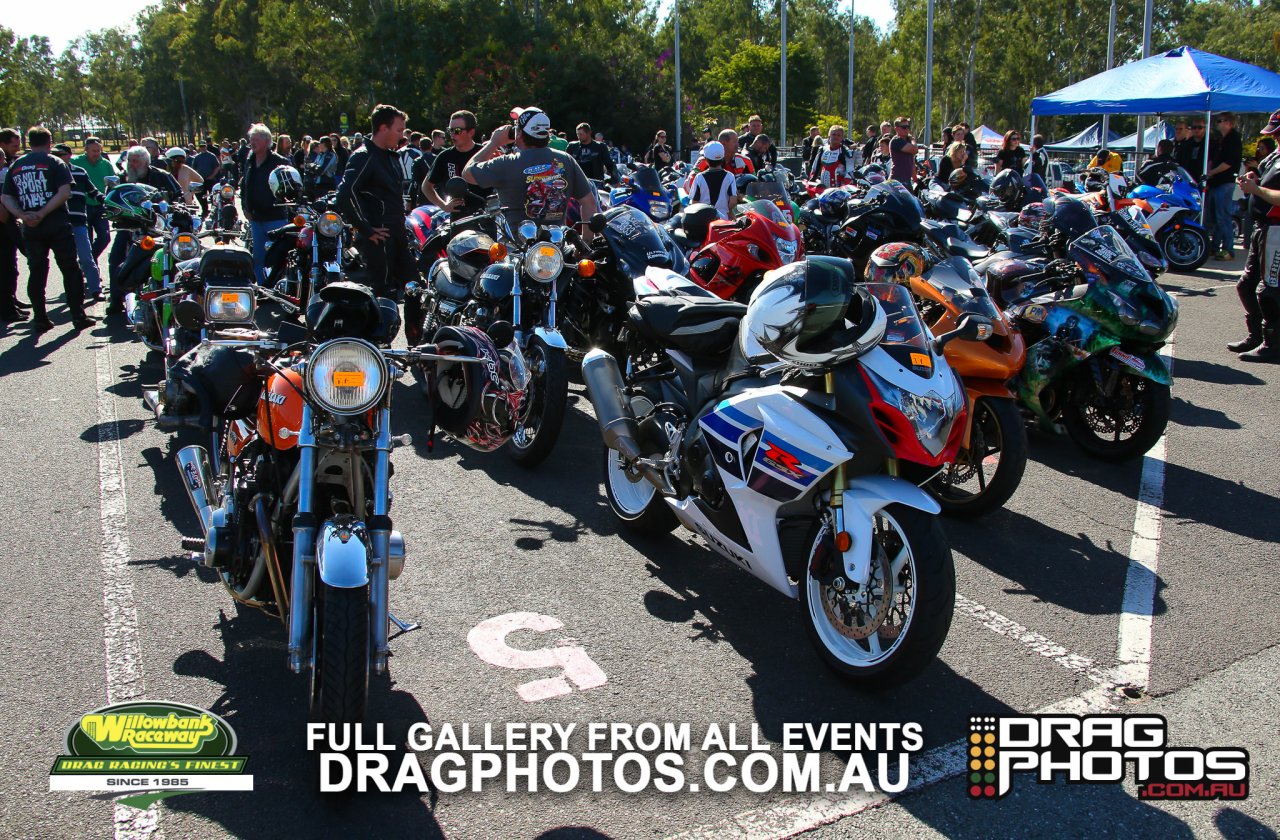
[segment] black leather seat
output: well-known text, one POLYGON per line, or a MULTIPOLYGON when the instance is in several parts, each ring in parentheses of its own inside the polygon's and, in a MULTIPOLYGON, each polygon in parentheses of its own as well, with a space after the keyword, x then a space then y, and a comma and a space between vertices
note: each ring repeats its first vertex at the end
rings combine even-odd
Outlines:
POLYGON ((983 259, 990 255, 990 250, 978 244, 967 236, 949 237, 947 241, 948 250, 951 255, 965 258, 971 261, 975 261, 983 259))
POLYGON ((700 203, 692 203, 684 210, 682 227, 689 240, 696 245, 700 245, 706 241, 711 223, 719 219, 718 211, 714 206, 700 203))
POLYGON ((640 299, 629 311, 630 322, 637 332, 665 347, 680 350, 699 357, 722 355, 731 348, 737 335, 739 323, 748 308, 742 303, 711 298, 671 296, 660 296, 640 299))

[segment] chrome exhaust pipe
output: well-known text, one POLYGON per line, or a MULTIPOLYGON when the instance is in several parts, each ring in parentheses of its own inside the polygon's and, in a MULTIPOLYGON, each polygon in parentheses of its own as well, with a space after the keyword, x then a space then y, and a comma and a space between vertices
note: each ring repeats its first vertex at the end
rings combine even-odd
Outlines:
POLYGON ((137 293, 130 292, 125 295, 124 304, 126 319, 130 328, 137 329, 142 321, 141 306, 141 301, 137 293))
POLYGON ((589 394, 606 447, 619 452, 630 462, 643 457, 637 441, 639 434, 638 425, 626 396, 623 381, 615 359, 612 355, 600 349, 593 349, 587 353, 582 362, 582 375, 589 394))
POLYGON ((186 490, 200 522, 203 536, 207 539, 212 523, 213 507, 209 500, 212 489, 212 473, 208 453, 203 447, 192 445, 179 450, 176 457, 186 490))

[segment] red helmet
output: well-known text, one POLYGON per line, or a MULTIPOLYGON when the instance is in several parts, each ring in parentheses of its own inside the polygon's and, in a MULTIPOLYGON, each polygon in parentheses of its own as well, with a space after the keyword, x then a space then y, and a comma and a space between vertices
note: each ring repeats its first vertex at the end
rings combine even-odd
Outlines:
POLYGON ((905 242, 883 244, 875 249, 870 256, 864 273, 866 282, 907 283, 913 277, 921 276, 926 269, 927 261, 925 254, 919 246, 905 242))
POLYGON ((1038 231, 1044 219, 1048 217, 1048 212, 1043 202, 1034 202, 1025 206, 1019 214, 1017 222, 1018 226, 1031 228, 1038 231))

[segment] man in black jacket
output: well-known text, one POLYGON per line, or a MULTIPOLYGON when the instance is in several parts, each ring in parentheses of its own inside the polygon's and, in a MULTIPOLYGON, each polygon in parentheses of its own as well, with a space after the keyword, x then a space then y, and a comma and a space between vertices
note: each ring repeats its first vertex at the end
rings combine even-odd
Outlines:
MULTIPOLYGON (((406 236, 403 191, 404 173, 397 148, 405 129, 407 114, 392 105, 378 104, 370 114, 371 132, 359 149, 351 153, 336 199, 337 206, 344 219, 354 225, 357 231, 354 244, 364 260, 368 273, 369 283, 375 295, 400 300, 405 284, 418 275, 406 236)), ((421 341, 420 325, 421 319, 417 298, 410 298, 405 311, 406 337, 411 347, 421 341)))
POLYGON ((611 158, 607 146, 602 142, 592 139, 591 125, 584 122, 576 126, 577 140, 568 144, 566 152, 577 160, 585 175, 590 179, 601 181, 607 180, 612 183, 616 183, 617 179, 616 167, 611 158))
POLYGON ((265 257, 270 233, 285 225, 288 220, 287 208, 280 205, 270 186, 270 174, 276 168, 290 165, 287 159, 272 151, 272 134, 264 124, 254 124, 248 131, 251 151, 243 161, 243 173, 240 185, 240 200, 251 227, 253 264, 257 283, 262 284, 265 280, 265 257))

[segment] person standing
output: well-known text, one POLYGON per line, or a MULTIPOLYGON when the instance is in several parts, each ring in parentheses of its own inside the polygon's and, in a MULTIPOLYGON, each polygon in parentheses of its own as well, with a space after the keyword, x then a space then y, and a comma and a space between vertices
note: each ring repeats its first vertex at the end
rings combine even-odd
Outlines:
MULTIPOLYGON (((1280 363, 1280 153, 1274 150, 1258 163, 1257 171, 1244 173, 1237 182, 1248 202, 1248 212, 1255 226, 1248 242, 1244 270, 1236 287, 1238 296, 1245 311, 1246 338, 1226 344, 1229 352, 1238 353, 1241 361, 1280 363)), ((1261 134, 1268 138, 1280 134, 1280 109, 1273 113, 1261 134)))
POLYGON ((205 144, 201 149, 191 160, 189 166, 198 173, 207 188, 196 195, 201 208, 202 215, 207 214, 208 210, 207 193, 218 182, 218 178, 221 173, 221 166, 217 156, 211 144, 205 144))
POLYGON ((452 213, 454 218, 461 218, 470 211, 483 207, 484 200, 492 191, 470 186, 466 197, 454 196, 447 201, 438 191, 449 179, 462 176, 467 164, 480 148, 475 141, 477 123, 475 115, 471 111, 459 110, 450 115, 449 131, 453 139, 453 146, 442 150, 437 156, 421 185, 421 190, 426 200, 452 213))
POLYGON ((99 300, 102 295, 102 279, 92 247, 87 218, 87 199, 97 199, 100 204, 103 196, 92 183, 84 169, 74 164, 70 147, 65 144, 58 144, 53 148, 54 155, 68 165, 73 179, 71 195, 66 205, 76 246, 78 261, 85 279, 85 300, 99 300))
POLYGON ((577 140, 570 143, 566 150, 568 154, 576 160, 586 176, 590 179, 615 183, 617 179, 616 167, 610 157, 607 148, 603 143, 592 139, 590 124, 583 122, 576 126, 577 140))
POLYGON ((1031 174, 1040 177, 1048 186, 1049 182, 1049 160, 1048 153, 1044 148, 1045 140, 1043 135, 1037 134, 1032 139, 1031 166, 1031 174))
POLYGON ((807 169, 813 155, 815 144, 820 147, 821 143, 820 130, 818 126, 810 126, 807 135, 802 143, 802 157, 803 169, 807 169))
POLYGON ((724 170, 725 149, 721 143, 713 141, 704 146, 702 158, 708 162, 707 170, 696 173, 689 193, 691 203, 702 203, 715 206, 720 219, 728 219, 738 200, 735 177, 724 170))
POLYGON ((22 239, 29 269, 27 291, 32 307, 32 328, 37 333, 53 328, 46 307, 45 294, 49 268, 49 256, 51 251, 62 275, 67 305, 72 315, 72 323, 77 330, 87 329, 97 322, 84 311, 84 279, 77 260, 75 239, 66 205, 72 193, 72 174, 66 163, 50 154, 52 135, 43 125, 28 129, 27 141, 30 151, 16 160, 9 168, 0 197, 9 213, 23 220, 22 239))
POLYGON ((644 154, 643 163, 653 166, 657 169, 662 169, 672 164, 674 157, 671 147, 667 145, 667 133, 663 130, 659 130, 655 135, 654 141, 644 154))
POLYGON ((752 155, 753 146, 757 137, 763 135, 763 123, 760 115, 752 115, 748 122, 748 131, 744 134, 739 136, 738 147, 752 157, 754 168, 762 169, 764 164, 777 165, 777 148, 766 136, 767 144, 763 151, 761 163, 755 163, 756 155, 752 155))
POLYGON ((1232 211, 1235 183, 1243 158, 1242 141, 1236 126, 1236 117, 1230 112, 1224 112, 1218 115, 1217 124, 1219 139, 1211 153, 1210 167, 1206 175, 1206 212, 1213 223, 1210 230, 1210 248, 1217 251, 1215 260, 1228 261, 1234 258, 1235 229, 1232 211))
POLYGON ((165 156, 169 171, 181 189, 182 202, 189 205, 194 202, 196 197, 195 190, 203 185, 204 181, 198 172, 191 167, 187 165, 187 153, 185 149, 176 146, 169 149, 165 156))
MULTIPOLYGON (((17 216, 11 213, 0 203, 0 322, 13 322, 25 320, 26 316, 23 310, 27 308, 17 297, 18 269, 17 258, 21 236, 21 231, 17 216)), ((21 137, 15 128, 2 128, 0 132, 0 175, 0 190, 3 184, 9 165, 15 161, 21 148, 21 137)))
POLYGON ((271 172, 278 167, 290 165, 288 160, 272 151, 272 134, 266 126, 259 123, 250 127, 248 134, 251 151, 245 158, 240 186, 240 200, 246 217, 250 223, 253 265, 256 279, 260 285, 265 281, 265 262, 268 234, 286 224, 288 217, 287 208, 278 205, 269 180, 271 172))
POLYGON ((953 136, 955 141, 965 143, 968 148, 968 160, 973 161, 979 160, 977 142, 967 122, 959 122, 953 128, 953 136))
MULTIPOLYGON (((877 151, 881 134, 878 128, 875 124, 868 124, 865 130, 865 138, 861 148, 862 156, 861 160, 864 165, 870 162, 873 156, 877 151)), ((817 144, 816 149, 821 150, 821 144, 817 144)), ((817 151, 813 152, 816 156, 817 151)))
MULTIPOLYGON (((84 169, 96 191, 104 195, 108 190, 105 179, 109 176, 115 176, 118 172, 104 154, 100 139, 94 136, 86 138, 84 154, 72 158, 71 163, 84 169)), ((87 223, 92 244, 92 252, 95 262, 108 247, 110 240, 110 225, 105 216, 101 196, 95 198, 91 195, 86 202, 87 223)))
POLYGON ((1179 144, 1175 144, 1175 157, 1180 165, 1199 183, 1203 183, 1205 144, 1208 140, 1206 133, 1206 123, 1202 117, 1196 117, 1191 120, 1187 128, 1188 132, 1185 140, 1179 144))
POLYGON ((1022 174, 1027 160, 1027 152, 1021 147, 1019 131, 1011 130, 1005 134, 1000 148, 996 156, 996 168, 997 172, 1010 169, 1022 174))
POLYGON ((914 139, 910 133, 911 123, 910 117, 900 116, 894 122, 894 128, 896 135, 890 142, 891 166, 891 178, 909 186, 913 183, 915 171, 915 159, 918 149, 914 139))

